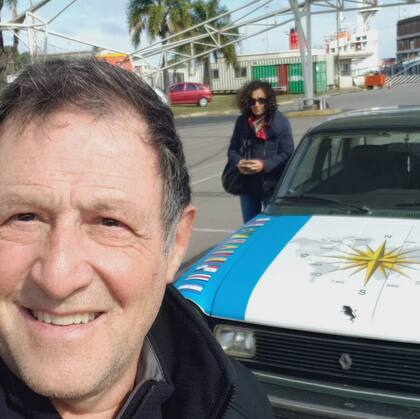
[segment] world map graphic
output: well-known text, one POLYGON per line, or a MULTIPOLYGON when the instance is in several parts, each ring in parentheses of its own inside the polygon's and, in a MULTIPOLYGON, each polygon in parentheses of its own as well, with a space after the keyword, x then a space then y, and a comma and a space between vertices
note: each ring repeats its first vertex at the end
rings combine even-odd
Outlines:
POLYGON ((367 285, 372 277, 387 279, 392 272, 405 277, 410 277, 410 270, 420 270, 420 247, 407 243, 399 247, 391 246, 386 240, 373 247, 374 239, 369 237, 344 236, 346 237, 328 237, 318 240, 301 237, 291 242, 298 244, 297 255, 311 265, 311 280, 315 281, 339 270, 348 270, 350 277, 362 271, 364 278, 364 285, 367 285))

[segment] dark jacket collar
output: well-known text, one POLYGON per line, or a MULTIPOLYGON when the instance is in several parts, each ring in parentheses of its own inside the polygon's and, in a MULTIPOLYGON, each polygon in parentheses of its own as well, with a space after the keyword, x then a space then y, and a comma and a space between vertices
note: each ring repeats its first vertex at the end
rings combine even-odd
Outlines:
POLYGON ((214 338, 206 323, 173 287, 168 287, 162 307, 156 320, 149 334, 153 347, 158 351, 158 356, 163 365, 167 380, 174 384, 174 392, 163 407, 164 418, 185 419, 198 418, 203 419, 210 418, 218 418, 222 416, 233 395, 236 374, 234 368, 214 338))

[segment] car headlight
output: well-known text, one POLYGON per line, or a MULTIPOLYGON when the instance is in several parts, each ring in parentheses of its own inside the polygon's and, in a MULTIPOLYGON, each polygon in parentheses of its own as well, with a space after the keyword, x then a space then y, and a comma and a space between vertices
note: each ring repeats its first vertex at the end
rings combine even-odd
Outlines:
POLYGON ((240 327, 229 325, 217 325, 213 332, 216 339, 218 341, 225 353, 231 356, 243 358, 254 358, 256 351, 256 342, 254 333, 252 330, 240 327))

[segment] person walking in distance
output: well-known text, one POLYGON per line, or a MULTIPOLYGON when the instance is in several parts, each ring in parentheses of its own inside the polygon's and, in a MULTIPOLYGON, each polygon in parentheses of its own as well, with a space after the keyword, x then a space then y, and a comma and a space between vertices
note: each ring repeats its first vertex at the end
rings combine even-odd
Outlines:
POLYGON ((291 127, 288 120, 277 108, 275 92, 268 82, 255 80, 244 85, 237 95, 236 102, 241 114, 237 119, 228 149, 228 160, 232 165, 236 165, 239 171, 243 175, 244 191, 240 196, 241 211, 245 223, 257 215, 266 206, 283 171, 294 150, 294 145, 291 127), (243 153, 244 142, 248 149, 246 158, 243 153))

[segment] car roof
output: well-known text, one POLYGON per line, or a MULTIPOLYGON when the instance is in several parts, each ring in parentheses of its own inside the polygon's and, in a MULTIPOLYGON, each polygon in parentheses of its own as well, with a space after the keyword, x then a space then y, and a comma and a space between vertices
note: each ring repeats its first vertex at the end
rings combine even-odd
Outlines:
POLYGON ((194 84, 195 85, 202 85, 202 83, 198 82, 193 82, 186 81, 182 82, 177 82, 169 86, 172 87, 178 85, 194 84))
POLYGON ((397 106, 393 107, 386 107, 365 109, 341 113, 332 117, 310 129, 306 135, 313 135, 321 132, 325 132, 361 130, 369 130, 378 129, 383 130, 400 128, 405 129, 420 128, 420 106, 397 106))

